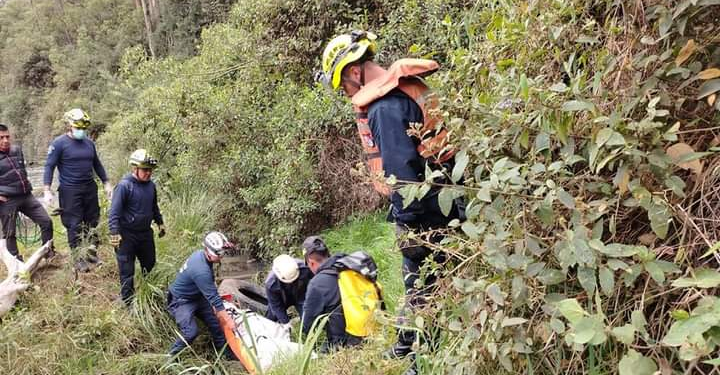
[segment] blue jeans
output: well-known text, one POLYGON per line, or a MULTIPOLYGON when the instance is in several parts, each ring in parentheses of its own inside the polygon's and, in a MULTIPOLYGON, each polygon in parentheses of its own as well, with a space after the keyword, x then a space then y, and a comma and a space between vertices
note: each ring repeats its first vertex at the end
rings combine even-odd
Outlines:
MULTIPOLYGON (((170 294, 168 298, 168 310, 175 320, 179 328, 182 337, 177 339, 171 348, 169 354, 174 355, 178 353, 195 340, 199 333, 199 329, 194 317, 196 317, 201 320, 207 327, 210 332, 215 350, 220 352, 226 345, 226 340, 217 318, 211 306, 207 300, 203 298, 195 300, 175 297, 170 294)), ((225 355, 230 357, 230 351, 226 349, 225 355)))

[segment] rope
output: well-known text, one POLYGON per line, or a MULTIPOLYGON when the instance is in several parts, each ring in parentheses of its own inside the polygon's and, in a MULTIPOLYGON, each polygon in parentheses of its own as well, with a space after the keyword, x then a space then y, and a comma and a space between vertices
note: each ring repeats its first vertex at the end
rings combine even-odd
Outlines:
POLYGON ((24 215, 18 211, 16 218, 16 239, 20 242, 26 247, 27 247, 36 243, 39 243, 41 238, 39 226, 37 225, 24 215))

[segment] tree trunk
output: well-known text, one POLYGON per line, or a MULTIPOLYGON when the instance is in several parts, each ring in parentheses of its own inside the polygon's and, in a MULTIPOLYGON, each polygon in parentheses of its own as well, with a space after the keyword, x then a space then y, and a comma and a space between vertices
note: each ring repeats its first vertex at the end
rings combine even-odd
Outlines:
POLYGON ((150 17, 148 6, 148 0, 140 0, 143 12, 144 19, 147 39, 148 41, 148 45, 150 52, 151 56, 153 59, 156 57, 154 44, 153 39, 153 34, 152 36, 153 28, 152 21, 150 17))
POLYGON ((0 242, 0 257, 7 268, 8 274, 7 278, 0 284, 0 317, 6 314, 14 305, 20 293, 26 290, 30 285, 30 276, 36 269, 41 260, 45 257, 53 241, 49 241, 40 248, 25 262, 21 262, 14 256, 9 253, 6 246, 6 240, 2 239, 0 242))

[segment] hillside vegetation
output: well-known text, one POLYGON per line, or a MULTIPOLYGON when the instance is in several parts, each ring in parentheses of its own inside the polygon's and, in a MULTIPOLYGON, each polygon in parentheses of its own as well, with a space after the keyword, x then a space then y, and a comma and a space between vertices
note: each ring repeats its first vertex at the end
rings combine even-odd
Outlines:
MULTIPOLYGON (((200 36, 178 49, 150 47, 142 16, 133 2, 93 1, 34 1, 34 8, 102 9, 107 18, 82 16, 74 24, 88 26, 45 30, 29 22, 41 13, 28 11, 27 2, 15 0, 1 8, 5 49, 21 37, 45 44, 48 59, 43 88, 31 88, 18 79, 33 53, 4 55, 2 84, 15 106, 2 105, 5 121, 26 125, 24 142, 31 144, 70 105, 87 105, 99 124, 99 149, 116 177, 125 169, 125 157, 138 146, 148 148, 161 158, 158 180, 167 203, 194 196, 208 197, 208 221, 230 232, 251 253, 268 258, 299 242, 302 236, 382 205, 364 177, 349 103, 312 83, 323 45, 335 34, 358 28, 373 30, 380 36, 378 62, 386 65, 400 57, 433 58, 443 67, 427 81, 441 94, 443 114, 455 145, 462 149, 449 176, 466 184, 444 186, 439 199, 444 206, 458 196, 467 200, 468 221, 451 223, 448 240, 439 245, 453 257, 434 303, 413 320, 417 329, 435 331, 442 350, 419 347, 421 373, 569 373, 672 374, 717 373, 720 362, 720 300, 715 296, 720 282, 719 208, 720 88, 720 3, 716 0, 425 1, 241 0, 235 2, 185 1, 202 9, 230 9, 194 26, 200 36), (110 46, 53 60, 58 46, 110 46), (100 59, 83 72, 69 57, 100 59), (83 85, 66 85, 69 75, 85 77, 83 85), (63 33, 72 36, 70 44, 57 42, 63 33), (84 84, 93 85, 93 95, 83 89, 84 84)), ((397 186, 407 203, 423 195, 434 182, 429 175, 424 184, 397 186)), ((380 344, 368 348, 356 358, 379 358, 380 344)), ((380 365, 369 369, 359 365, 352 373, 396 371, 380 365)))

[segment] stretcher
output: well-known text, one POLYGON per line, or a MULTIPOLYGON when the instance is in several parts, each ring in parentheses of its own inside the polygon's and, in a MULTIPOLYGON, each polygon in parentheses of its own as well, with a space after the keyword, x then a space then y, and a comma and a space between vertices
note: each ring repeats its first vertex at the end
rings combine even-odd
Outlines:
POLYGON ((302 345, 291 341, 290 330, 283 325, 272 321, 253 311, 239 307, 236 303, 225 300, 223 306, 234 321, 236 326, 234 330, 227 326, 223 327, 224 333, 229 347, 248 372, 252 375, 265 372, 275 364, 293 356, 302 351, 302 345))

